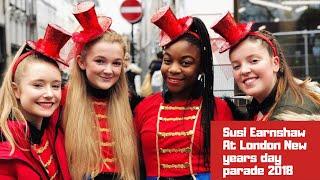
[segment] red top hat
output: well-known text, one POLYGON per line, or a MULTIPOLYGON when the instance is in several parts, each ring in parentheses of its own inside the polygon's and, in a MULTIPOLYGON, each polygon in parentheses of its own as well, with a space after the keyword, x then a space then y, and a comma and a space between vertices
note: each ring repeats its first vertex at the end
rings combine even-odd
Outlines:
POLYGON ((253 22, 246 23, 240 24, 236 23, 229 11, 223 18, 214 25, 211 27, 214 31, 222 36, 226 41, 226 43, 222 45, 219 52, 221 53, 224 52, 237 44, 247 36, 251 30, 251 28, 253 24, 253 22))
POLYGON ((67 66, 68 66, 64 60, 60 57, 59 53, 61 49, 71 37, 71 34, 63 29, 57 25, 53 24, 48 24, 48 25, 46 29, 44 37, 35 42, 33 41, 27 41, 27 43, 30 47, 32 49, 37 52, 57 61, 67 66))
POLYGON ((71 37, 71 34, 66 31, 62 28, 54 24, 48 24, 45 34, 43 38, 41 38, 35 42, 33 41, 27 41, 26 43, 32 50, 28 51, 25 53, 21 54, 15 62, 12 72, 13 72, 13 78, 18 65, 22 61, 27 57, 32 54, 36 52, 41 54, 54 60, 66 66, 68 66, 68 65, 60 56, 60 51, 62 48, 71 37))
POLYGON ((157 12, 152 16, 151 21, 153 23, 161 29, 160 36, 160 46, 164 46, 176 39, 186 32, 187 32, 191 25, 193 21, 192 17, 188 16, 178 19, 175 16, 169 6, 164 6, 166 7, 163 7, 157 12))
POLYGON ((101 36, 102 36, 105 31, 109 30, 109 26, 110 27, 112 22, 111 18, 105 16, 101 16, 97 17, 95 10, 95 6, 93 2, 91 1, 84 1, 86 2, 81 2, 76 5, 73 12, 74 15, 80 24, 83 29, 81 30, 83 31, 73 33, 72 38, 76 43, 79 43, 84 44, 101 36))

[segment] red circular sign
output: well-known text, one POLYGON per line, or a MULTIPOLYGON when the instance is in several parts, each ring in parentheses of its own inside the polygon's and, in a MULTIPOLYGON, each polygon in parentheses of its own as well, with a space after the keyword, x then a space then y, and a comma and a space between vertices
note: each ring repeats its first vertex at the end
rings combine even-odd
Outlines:
POLYGON ((126 0, 121 4, 120 9, 121 14, 128 22, 133 24, 140 21, 142 17, 142 8, 141 3, 135 0, 126 0))

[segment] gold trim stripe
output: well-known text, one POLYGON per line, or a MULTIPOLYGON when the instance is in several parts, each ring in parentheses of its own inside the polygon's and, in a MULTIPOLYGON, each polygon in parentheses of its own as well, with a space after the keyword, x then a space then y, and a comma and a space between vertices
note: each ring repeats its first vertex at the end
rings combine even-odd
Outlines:
POLYGON ((50 180, 51 180, 55 179, 58 173, 58 169, 52 177, 50 177, 50 180))
POLYGON ((99 118, 107 118, 107 116, 102 114, 96 114, 96 117, 99 118))
POLYGON ((176 148, 178 149, 174 148, 170 149, 160 148, 159 151, 160 149, 160 153, 164 154, 165 153, 187 153, 191 152, 191 148, 189 147, 185 147, 187 148, 176 148))
POLYGON ((102 146, 110 147, 114 146, 115 142, 102 142, 101 145, 102 146))
POLYGON ((44 167, 47 168, 51 163, 53 159, 53 155, 51 155, 49 160, 44 164, 44 167))
POLYGON ((115 162, 115 158, 103 158, 103 161, 104 163, 109 162, 115 162))
POLYGON ((106 105, 106 102, 102 102, 94 101, 93 104, 96 105, 102 105, 100 106, 105 105, 106 105))
POLYGON ((160 106, 160 109, 163 110, 199 110, 200 108, 200 106, 193 106, 187 107, 173 106, 162 106, 164 105, 160 106))
POLYGON ((162 137, 177 136, 189 136, 194 134, 193 130, 188 130, 190 131, 174 132, 158 132, 158 136, 162 137))
POLYGON ((107 128, 100 128, 100 132, 111 132, 111 130, 107 128))
POLYGON ((38 150, 36 147, 37 146, 33 146, 35 151, 36 151, 37 154, 41 154, 42 153, 48 148, 49 142, 48 140, 47 140, 44 146, 39 148, 38 150))
POLYGON ((171 168, 179 169, 188 168, 190 166, 188 162, 187 162, 183 164, 160 164, 163 169, 173 169, 171 168))
POLYGON ((195 120, 196 116, 194 115, 192 116, 181 117, 167 118, 159 117, 159 120, 164 121, 175 121, 190 120, 195 120))

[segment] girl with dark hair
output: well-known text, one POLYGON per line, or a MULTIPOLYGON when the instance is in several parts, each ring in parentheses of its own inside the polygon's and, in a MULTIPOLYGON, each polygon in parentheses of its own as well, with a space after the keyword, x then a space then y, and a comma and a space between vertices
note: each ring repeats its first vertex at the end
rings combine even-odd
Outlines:
POLYGON ((209 36, 204 24, 200 19, 188 16, 180 19, 177 19, 169 7, 162 7, 152 18, 152 22, 161 29, 160 38, 160 44, 163 48, 164 53, 161 69, 162 75, 164 79, 164 89, 162 93, 157 93, 144 99, 135 110, 135 121, 142 148, 143 157, 146 168, 147 179, 210 179, 210 122, 213 120, 232 120, 231 112, 225 101, 213 96, 213 86, 212 55, 209 36))
POLYGON ((233 68, 233 75, 240 89, 245 93, 253 97, 252 102, 247 106, 250 118, 256 120, 260 120, 264 121, 269 119, 276 120, 313 120, 320 119, 320 95, 317 91, 317 84, 312 84, 309 79, 300 82, 293 76, 278 42, 274 36, 267 31, 261 31, 251 32, 252 23, 242 24, 237 24, 229 12, 216 24, 211 28, 226 39, 227 43, 220 50, 221 53, 229 49, 230 60, 233 68))

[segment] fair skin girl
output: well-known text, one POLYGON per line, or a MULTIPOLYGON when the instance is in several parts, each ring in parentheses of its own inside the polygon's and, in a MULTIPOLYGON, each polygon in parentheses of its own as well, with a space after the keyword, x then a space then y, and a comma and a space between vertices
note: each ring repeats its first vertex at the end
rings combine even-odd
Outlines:
POLYGON ((112 87, 118 80, 120 76, 122 69, 123 64, 124 52, 122 46, 118 43, 114 43, 102 41, 98 41, 88 49, 85 59, 82 59, 81 56, 77 56, 77 61, 80 68, 85 71, 87 77, 89 81, 90 85, 98 89, 106 90, 112 87))
POLYGON ((230 58, 233 69, 233 75, 237 84, 242 91, 246 94, 253 97, 260 103, 270 94, 277 81, 277 73, 279 70, 279 60, 278 56, 274 57, 275 56, 270 55, 266 47, 262 45, 261 41, 254 41, 246 39, 238 45, 232 50, 230 54, 230 58))
POLYGON ((21 110, 26 120, 36 127, 37 129, 41 128, 42 121, 44 117, 50 117, 59 105, 61 97, 61 74, 57 66, 48 62, 45 61, 41 62, 31 62, 27 64, 25 70, 22 75, 17 82, 13 82, 12 85, 14 92, 15 96, 17 99, 21 110))
POLYGON ((184 40, 179 40, 171 45, 165 49, 164 53, 163 62, 161 68, 161 72, 165 82, 166 82, 168 89, 172 95, 173 101, 177 101, 184 100, 189 97, 190 97, 194 83, 195 83, 200 72, 200 50, 194 45, 184 40))

